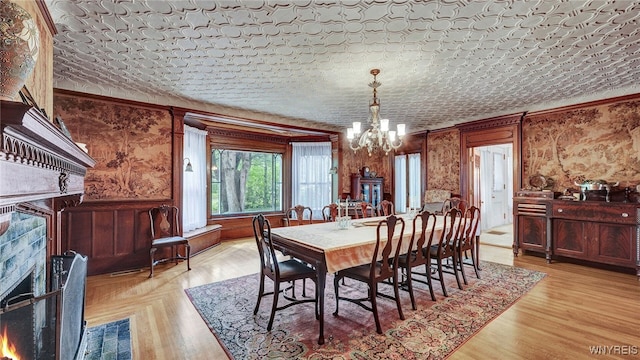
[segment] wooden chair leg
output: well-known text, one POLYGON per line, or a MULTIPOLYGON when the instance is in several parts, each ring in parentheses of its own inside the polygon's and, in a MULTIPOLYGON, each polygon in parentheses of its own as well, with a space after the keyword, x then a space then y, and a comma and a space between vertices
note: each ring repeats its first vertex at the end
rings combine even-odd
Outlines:
POLYGON ((339 285, 340 279, 337 273, 336 276, 334 278, 334 289, 336 301, 335 311, 334 311, 333 315, 336 316, 338 315, 339 303, 339 285))
POLYGON ((411 280, 412 275, 411 268, 407 266, 406 271, 406 280, 409 293, 413 310, 417 309, 414 296, 412 284, 412 278, 411 280))
POLYGON ((382 329, 381 327, 377 309, 377 284, 375 283, 373 284, 369 284, 370 292, 370 298, 376 326, 376 330, 378 334, 382 334, 382 329))
POLYGON ((464 263, 462 255, 462 252, 459 252, 457 256, 458 256, 458 265, 460 269, 460 271, 462 275, 463 281, 465 285, 469 285, 468 284, 464 268, 464 263))
POLYGON ((455 254, 451 257, 452 259, 453 264, 453 268, 454 276, 455 276, 458 287, 461 290, 463 290, 463 288, 462 284, 460 280, 459 273, 460 272, 458 268, 457 259, 457 255, 455 254))
POLYGON ((190 263, 190 244, 186 244, 185 247, 186 248, 187 266, 189 271, 191 270, 190 263))
POLYGON ((403 314, 400 300, 399 291, 399 283, 398 274, 397 270, 395 270, 393 279, 393 283, 395 298, 396 303, 399 316, 401 320, 404 320, 405 318, 403 314))
POLYGON ((262 274, 261 273, 260 280, 259 289, 257 301, 256 305, 254 309, 254 315, 256 315, 259 309, 260 303, 261 303, 261 299, 263 295, 264 289, 264 280, 265 276, 262 274))
POLYGON ((271 331, 277 308, 278 300, 280 291, 279 287, 280 283, 276 282, 274 284, 274 295, 271 313, 267 328, 268 331, 271 331))
POLYGON ((150 249, 150 273, 149 278, 152 278, 153 276, 154 260, 154 255, 157 249, 154 247, 150 249))
POLYGON ((440 281, 444 296, 447 297, 448 297, 448 293, 447 293, 443 275, 444 275, 442 268, 443 267, 442 260, 439 258, 438 257, 437 264, 438 268, 439 280, 440 281))

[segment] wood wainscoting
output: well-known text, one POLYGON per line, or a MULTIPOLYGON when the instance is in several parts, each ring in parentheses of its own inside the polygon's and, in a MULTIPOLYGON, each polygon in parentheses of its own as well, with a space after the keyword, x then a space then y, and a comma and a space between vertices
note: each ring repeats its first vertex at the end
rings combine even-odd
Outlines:
POLYGON ((130 201, 124 202, 109 201, 84 203, 74 208, 65 209, 62 213, 60 227, 63 251, 72 250, 88 257, 88 275, 102 274, 141 268, 149 266, 150 232, 150 223, 147 209, 164 204, 171 204, 171 201, 135 202, 130 201))
MULTIPOLYGON (((136 269, 149 268, 149 250, 151 241, 148 209, 163 204, 172 204, 171 200, 157 201, 120 201, 88 202, 75 207, 66 208, 61 213, 60 234, 62 251, 73 250, 88 257, 88 275, 112 273, 136 269)), ((253 237, 252 216, 221 218, 211 222, 222 226, 214 231, 205 232, 202 236, 194 237, 195 242, 192 248, 192 255, 211 249, 222 240, 243 237, 253 237)), ((283 213, 276 213, 266 215, 274 227, 282 226, 283 213)), ((171 249, 163 249, 168 255, 171 249)))

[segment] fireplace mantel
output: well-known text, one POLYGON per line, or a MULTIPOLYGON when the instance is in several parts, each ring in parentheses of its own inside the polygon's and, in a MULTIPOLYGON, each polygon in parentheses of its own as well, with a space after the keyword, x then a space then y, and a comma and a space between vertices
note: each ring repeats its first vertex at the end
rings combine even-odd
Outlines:
POLYGON ((1 141, 0 154, 0 222, 13 212, 18 204, 23 203, 68 196, 81 197, 84 192, 84 179, 87 168, 95 166, 95 161, 68 137, 66 136, 37 109, 18 102, 1 101, 0 108, 1 141))

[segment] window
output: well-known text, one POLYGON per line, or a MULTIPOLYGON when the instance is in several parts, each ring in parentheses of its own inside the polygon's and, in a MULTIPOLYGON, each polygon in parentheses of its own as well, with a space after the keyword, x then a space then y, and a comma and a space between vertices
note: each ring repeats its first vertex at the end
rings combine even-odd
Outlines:
POLYGON ((406 208, 419 209, 421 206, 421 160, 419 152, 414 154, 402 155, 395 156, 395 200, 394 200, 396 211, 403 212, 406 208))
POLYGON ((282 154, 276 153, 211 149, 211 215, 219 215, 278 211, 282 211, 282 154))
POLYGON ((321 211, 323 207, 331 202, 331 196, 332 184, 330 170, 332 162, 331 147, 331 142, 322 142, 318 143, 292 143, 292 205, 300 204, 312 208, 314 219, 322 219, 321 211))

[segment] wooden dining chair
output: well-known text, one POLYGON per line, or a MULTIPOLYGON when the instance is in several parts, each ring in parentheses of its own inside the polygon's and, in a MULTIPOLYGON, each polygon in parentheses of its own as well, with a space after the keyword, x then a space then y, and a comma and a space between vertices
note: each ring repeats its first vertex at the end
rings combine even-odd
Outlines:
POLYGON ((307 206, 297 205, 287 210, 285 214, 285 218, 286 226, 297 225, 312 224, 313 220, 313 212, 311 208, 307 206))
MULTIPOLYGON (((436 261, 437 270, 438 274, 438 278, 434 278, 440 282, 444 296, 448 296, 445 284, 444 272, 450 272, 455 275, 458 287, 462 290, 462 285, 458 273, 457 263, 458 259, 457 254, 457 240, 459 237, 461 222, 461 212, 456 208, 451 208, 444 214, 444 225, 439 239, 437 243, 431 245, 429 253, 430 259, 436 261), (447 267, 447 259, 454 265, 447 267)), ((431 271, 431 260, 426 270, 427 272, 431 271)))
POLYGON ((260 258, 261 263, 260 280, 257 303, 254 309, 254 316, 258 311, 262 297, 269 295, 273 295, 273 301, 269 321, 266 330, 271 331, 276 311, 284 309, 297 304, 312 302, 316 304, 315 308, 316 320, 319 316, 318 307, 318 291, 316 270, 309 266, 295 259, 291 259, 280 261, 278 260, 276 251, 271 241, 271 227, 269 222, 262 213, 253 217, 253 229, 260 258), (309 279, 315 282, 315 296, 311 299, 307 298, 297 299, 286 295, 285 291, 289 289, 281 286, 286 283, 292 283, 291 286, 295 286, 295 281, 300 279, 309 279), (265 292, 264 282, 267 277, 273 281, 273 292, 265 292), (278 306, 279 294, 283 292, 283 297, 289 302, 282 306, 278 306))
POLYGON ((343 300, 351 302, 369 311, 373 312, 377 333, 382 334, 382 330, 378 314, 377 305, 377 297, 383 297, 395 300, 400 319, 404 320, 404 316, 402 311, 399 294, 398 271, 398 261, 405 225, 404 219, 391 215, 385 219, 380 221, 377 227, 377 239, 371 262, 370 263, 338 271, 334 277, 334 287, 336 299, 336 309, 333 316, 338 316, 339 305, 339 300, 343 300), (347 278, 366 283, 369 289, 367 298, 356 299, 339 296, 339 281, 344 278, 347 278), (395 297, 378 292, 378 284, 383 283, 391 279, 395 297), (397 222, 401 224, 399 236, 395 236, 397 222), (382 227, 386 227, 386 235, 381 235, 382 227), (370 307, 365 303, 369 301, 370 307))
POLYGON ((470 260, 475 272, 477 278, 480 279, 479 268, 477 263, 476 244, 478 240, 477 230, 480 219, 480 209, 474 206, 472 206, 466 210, 463 224, 457 250, 458 259, 457 264, 462 275, 464 284, 468 284, 464 268, 465 262, 463 258, 464 257, 468 259, 467 252, 471 252, 470 260))
POLYGON ((442 212, 445 213, 450 209, 452 208, 456 208, 462 212, 462 214, 464 214, 467 208, 467 202, 461 198, 459 197, 452 197, 444 201, 442 212))
POLYGON ((378 206, 378 216, 384 216, 395 215, 395 210, 394 205, 391 201, 387 200, 382 200, 378 206))
POLYGON ((334 222, 338 216, 338 205, 334 203, 331 203, 331 204, 324 206, 322 210, 322 214, 324 222, 334 222))
POLYGON ((408 249, 408 252, 399 256, 398 267, 402 271, 403 277, 401 283, 401 289, 407 290, 410 295, 413 310, 417 310, 413 291, 413 281, 423 283, 428 286, 432 300, 436 301, 432 283, 431 271, 429 271, 430 263, 429 250, 431 247, 434 235, 434 231, 436 222, 436 214, 424 211, 418 214, 413 220, 413 229, 408 249), (417 272, 414 274, 424 276, 427 280, 413 278, 414 273, 412 269, 421 266, 427 266, 425 273, 417 272), (420 230, 419 234, 417 230, 420 230))
POLYGON ((190 265, 190 247, 189 240, 180 235, 179 211, 178 207, 164 204, 157 207, 154 207, 148 210, 151 233, 150 260, 150 279, 154 274, 154 267, 160 262, 175 261, 177 265, 179 260, 186 260, 188 270, 191 270, 190 265), (171 248, 171 256, 161 259, 155 259, 156 251, 162 248, 171 248), (179 247, 184 247, 185 255, 179 253, 179 247))
POLYGON ((366 218, 371 216, 375 216, 376 211, 375 210, 372 204, 368 202, 363 201, 358 203, 355 213, 355 217, 358 219, 359 218, 366 218))

